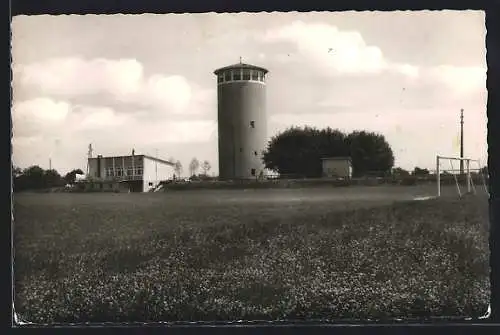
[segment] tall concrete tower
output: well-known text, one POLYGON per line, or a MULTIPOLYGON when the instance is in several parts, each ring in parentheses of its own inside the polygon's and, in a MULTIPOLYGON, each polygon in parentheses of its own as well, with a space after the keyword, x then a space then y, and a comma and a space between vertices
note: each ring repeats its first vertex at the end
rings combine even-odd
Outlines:
POLYGON ((218 93, 218 138, 219 160, 219 178, 224 179, 255 178, 264 170, 264 164, 262 160, 262 152, 266 149, 267 141, 266 94, 266 75, 269 71, 261 67, 246 64, 241 63, 217 69, 214 73, 217 77, 218 93))

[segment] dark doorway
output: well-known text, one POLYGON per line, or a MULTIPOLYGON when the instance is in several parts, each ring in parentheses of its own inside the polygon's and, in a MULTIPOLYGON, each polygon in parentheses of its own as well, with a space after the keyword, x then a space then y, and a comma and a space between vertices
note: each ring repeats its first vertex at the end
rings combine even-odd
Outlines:
POLYGON ((133 181, 129 181, 123 182, 123 187, 126 188, 132 192, 143 192, 143 181, 141 180, 135 180, 133 181))

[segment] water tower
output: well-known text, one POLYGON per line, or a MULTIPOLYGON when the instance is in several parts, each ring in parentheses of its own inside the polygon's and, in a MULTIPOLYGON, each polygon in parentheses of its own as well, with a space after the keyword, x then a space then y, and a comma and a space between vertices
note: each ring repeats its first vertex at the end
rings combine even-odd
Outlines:
POLYGON ((241 179, 256 178, 264 169, 264 164, 262 160, 262 152, 266 149, 267 141, 266 94, 266 75, 269 71, 263 67, 240 63, 218 69, 214 72, 217 77, 218 93, 218 141, 219 163, 219 175, 221 179, 241 179))

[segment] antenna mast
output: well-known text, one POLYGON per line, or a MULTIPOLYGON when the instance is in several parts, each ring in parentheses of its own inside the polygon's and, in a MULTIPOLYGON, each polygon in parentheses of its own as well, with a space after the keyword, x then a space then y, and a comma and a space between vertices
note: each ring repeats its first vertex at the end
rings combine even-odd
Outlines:
POLYGON ((462 158, 460 161, 460 174, 463 175, 464 173, 464 160, 463 162, 464 154, 464 117, 463 115, 464 109, 461 109, 460 114, 460 158, 462 158))

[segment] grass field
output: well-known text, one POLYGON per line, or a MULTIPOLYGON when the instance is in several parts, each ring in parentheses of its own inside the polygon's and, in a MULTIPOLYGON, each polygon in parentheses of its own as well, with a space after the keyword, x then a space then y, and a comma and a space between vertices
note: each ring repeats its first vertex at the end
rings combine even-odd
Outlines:
POLYGON ((451 197, 426 201, 411 201, 414 197, 427 195, 433 191, 422 187, 351 187, 341 189, 193 191, 140 194, 19 194, 14 197, 14 227, 16 311, 29 321, 38 322, 237 320, 380 318, 480 315, 486 311, 489 298, 488 206, 486 197, 476 196, 460 200, 451 197))

